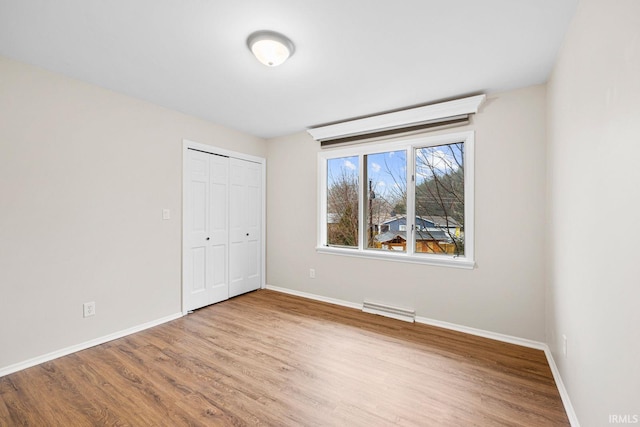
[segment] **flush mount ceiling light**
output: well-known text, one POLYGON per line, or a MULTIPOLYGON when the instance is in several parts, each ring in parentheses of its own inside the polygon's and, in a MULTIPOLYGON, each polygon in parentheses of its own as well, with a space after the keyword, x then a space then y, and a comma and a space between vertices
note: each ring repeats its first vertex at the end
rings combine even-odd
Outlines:
POLYGON ((274 31, 262 30, 252 33, 247 40, 247 45, 258 60, 265 65, 272 67, 278 66, 287 60, 294 52, 294 45, 287 37, 274 31))

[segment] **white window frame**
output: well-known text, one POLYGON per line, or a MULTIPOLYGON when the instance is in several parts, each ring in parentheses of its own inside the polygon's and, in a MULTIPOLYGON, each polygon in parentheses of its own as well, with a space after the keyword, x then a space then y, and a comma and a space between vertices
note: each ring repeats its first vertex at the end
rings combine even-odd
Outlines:
POLYGON ((324 149, 318 153, 318 224, 316 249, 317 253, 358 257, 470 269, 475 267, 474 242, 474 167, 475 134, 473 130, 439 135, 413 137, 383 142, 355 145, 343 148, 324 149), (459 256, 440 254, 415 253, 415 232, 411 233, 411 238, 407 237, 407 251, 403 253, 365 248, 365 222, 363 218, 364 207, 363 186, 366 165, 364 159, 365 155, 393 151, 406 150, 407 168, 407 230, 415 230, 415 183, 412 178, 415 174, 415 149, 464 142, 464 198, 465 256, 459 256), (327 246, 327 161, 332 158, 359 156, 359 187, 358 210, 359 214, 358 247, 350 248, 327 246))

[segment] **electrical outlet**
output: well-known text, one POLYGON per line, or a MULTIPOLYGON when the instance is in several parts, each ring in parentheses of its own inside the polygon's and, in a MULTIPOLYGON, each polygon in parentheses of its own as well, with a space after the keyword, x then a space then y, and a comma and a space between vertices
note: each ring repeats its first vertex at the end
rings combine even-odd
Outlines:
POLYGON ((315 279, 316 275, 316 273, 315 269, 311 268, 309 270, 309 278, 314 279, 315 279))
POLYGON ((171 217, 170 213, 170 209, 163 209, 162 212, 162 216, 163 220, 169 220, 171 217))
POLYGON ((567 357, 567 336, 563 334, 562 337, 562 346, 563 356, 566 357, 567 357))
POLYGON ((94 316, 95 314, 95 302, 88 302, 83 304, 83 317, 87 317, 94 316))

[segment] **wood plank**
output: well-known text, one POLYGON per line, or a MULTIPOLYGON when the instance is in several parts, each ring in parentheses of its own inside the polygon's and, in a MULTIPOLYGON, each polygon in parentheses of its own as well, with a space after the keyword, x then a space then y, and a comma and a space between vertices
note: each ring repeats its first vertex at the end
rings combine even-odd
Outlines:
POLYGON ((181 319, 0 378, 0 425, 75 425, 172 425, 234 425, 315 426, 338 425, 361 426, 462 426, 569 426, 568 422, 544 352, 430 326, 413 324, 262 289, 203 309, 181 319))

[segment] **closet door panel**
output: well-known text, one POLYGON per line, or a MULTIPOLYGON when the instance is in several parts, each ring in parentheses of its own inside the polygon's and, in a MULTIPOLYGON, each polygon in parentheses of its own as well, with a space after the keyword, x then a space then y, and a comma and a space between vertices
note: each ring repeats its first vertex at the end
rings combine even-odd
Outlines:
POLYGON ((254 290, 259 288, 261 283, 261 253, 262 233, 261 229, 262 213, 262 165, 250 162, 245 162, 245 170, 247 194, 247 212, 246 235, 247 233, 246 253, 247 261, 245 273, 246 288, 249 290, 254 290))
POLYGON ((210 155, 211 185, 210 220, 210 247, 211 259, 209 263, 211 270, 211 280, 209 290, 209 304, 225 300, 229 298, 228 285, 228 252, 229 230, 228 202, 229 182, 229 159, 222 156, 210 155))
POLYGON ((209 231, 210 199, 210 166, 208 154, 189 150, 187 164, 188 172, 186 189, 187 207, 187 214, 185 218, 185 234, 186 244, 184 249, 187 253, 185 267, 185 290, 184 294, 186 309, 191 310, 209 304, 209 298, 208 284, 211 272, 209 259, 211 255, 207 239, 209 231))
POLYGON ((247 212, 246 182, 244 168, 244 162, 237 159, 230 159, 230 190, 229 194, 230 200, 230 252, 229 269, 230 273, 229 290, 230 296, 235 296, 244 293, 244 287, 246 250, 245 246, 246 236, 245 226, 246 222, 247 212))
POLYGON ((230 296, 234 296, 260 288, 260 274, 261 214, 261 174, 262 166, 257 163, 236 159, 230 159, 230 235, 230 280, 229 284, 230 296))

